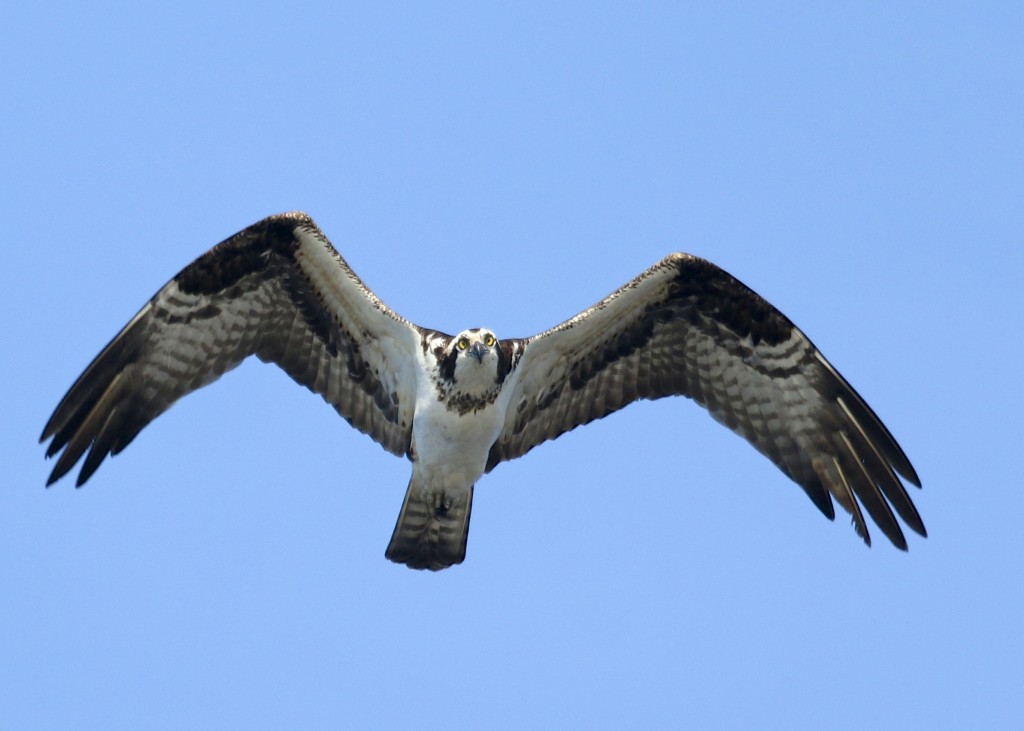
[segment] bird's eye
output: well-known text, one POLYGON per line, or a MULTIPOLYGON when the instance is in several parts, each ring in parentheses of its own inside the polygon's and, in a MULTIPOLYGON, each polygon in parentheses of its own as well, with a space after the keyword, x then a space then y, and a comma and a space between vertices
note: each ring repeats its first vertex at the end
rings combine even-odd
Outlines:
POLYGON ((495 345, 496 341, 495 337, 491 334, 487 333, 484 338, 484 342, 486 346, 491 347, 495 345))
POLYGON ((469 344, 467 338, 461 338, 456 342, 456 347, 460 350, 466 350, 469 344))

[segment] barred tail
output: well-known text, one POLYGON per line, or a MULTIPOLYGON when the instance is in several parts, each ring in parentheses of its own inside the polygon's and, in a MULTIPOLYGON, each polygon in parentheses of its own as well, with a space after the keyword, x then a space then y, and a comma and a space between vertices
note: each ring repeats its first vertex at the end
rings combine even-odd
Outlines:
POLYGON ((462 494, 424 489, 416 483, 415 472, 408 486, 402 509, 385 555, 390 561, 406 564, 409 568, 437 571, 462 562, 465 557, 473 493, 472 485, 462 494))

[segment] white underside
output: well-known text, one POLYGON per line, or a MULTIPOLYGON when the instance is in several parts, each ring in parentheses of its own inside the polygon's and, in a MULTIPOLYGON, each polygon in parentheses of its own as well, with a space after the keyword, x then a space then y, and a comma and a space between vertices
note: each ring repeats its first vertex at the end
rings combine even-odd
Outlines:
POLYGON ((420 484, 432 491, 441 490, 451 495, 458 495, 467 492, 483 474, 490 448, 497 438, 504 421, 504 410, 501 398, 481 410, 461 415, 450 410, 438 398, 434 385, 426 375, 425 369, 421 368, 413 426, 413 435, 416 457, 413 468, 420 484))

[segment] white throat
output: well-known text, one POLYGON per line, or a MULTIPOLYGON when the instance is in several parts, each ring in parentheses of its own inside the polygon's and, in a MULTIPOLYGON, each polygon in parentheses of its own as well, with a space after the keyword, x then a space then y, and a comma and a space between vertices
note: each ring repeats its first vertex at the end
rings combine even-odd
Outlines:
POLYGON ((462 355, 457 360, 454 373, 455 381, 453 392, 462 394, 482 396, 496 387, 496 383, 498 363, 494 352, 486 352, 479 363, 474 357, 467 355, 462 355))

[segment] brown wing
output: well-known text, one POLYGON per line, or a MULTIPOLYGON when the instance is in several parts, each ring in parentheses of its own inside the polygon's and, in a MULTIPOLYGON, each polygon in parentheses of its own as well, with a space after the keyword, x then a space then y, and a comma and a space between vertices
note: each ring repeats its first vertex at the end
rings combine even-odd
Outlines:
POLYGON ((44 428, 41 441, 54 437, 47 449, 48 458, 63 450, 50 476, 49 485, 65 474, 88 451, 76 484, 84 484, 106 456, 123 450, 145 426, 183 396, 217 379, 251 354, 280 366, 296 381, 322 396, 348 421, 393 453, 403 455, 409 448, 415 387, 412 371, 418 330, 382 304, 361 282, 306 214, 292 213, 269 217, 230 237, 196 260, 165 285, 104 349, 69 390, 44 428))
POLYGON ((851 514, 858 534, 870 545, 869 534, 857 500, 895 545, 906 550, 906 541, 889 505, 916 532, 925 536, 925 528, 897 473, 915 485, 921 485, 912 465, 882 422, 813 344, 788 318, 738 280, 709 262, 687 255, 674 253, 595 306, 548 331, 527 340, 503 341, 516 363, 503 396, 509 401, 505 425, 489 456, 488 469, 523 454, 539 444, 639 400, 683 394, 706 408, 714 418, 747 440, 803 488, 826 517, 834 518, 832 495, 851 514))

